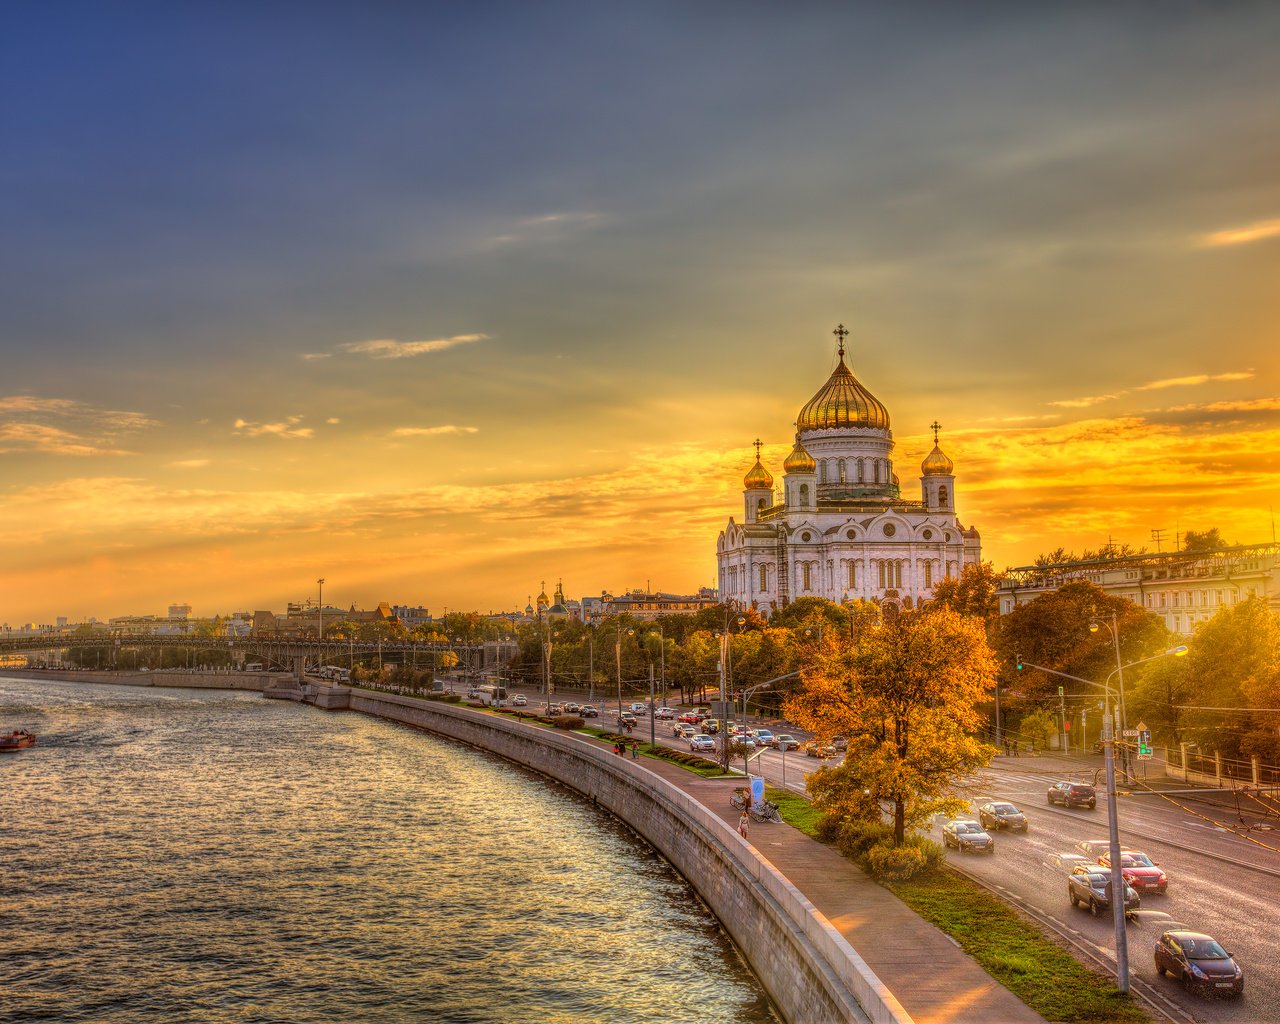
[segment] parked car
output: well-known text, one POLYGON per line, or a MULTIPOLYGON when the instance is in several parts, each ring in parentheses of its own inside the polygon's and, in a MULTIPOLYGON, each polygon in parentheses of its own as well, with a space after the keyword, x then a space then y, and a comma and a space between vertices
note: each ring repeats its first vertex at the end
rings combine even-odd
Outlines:
POLYGON ((954 847, 961 853, 972 852, 994 853, 994 840, 977 822, 964 820, 953 820, 945 823, 942 830, 945 847, 954 847))
POLYGON ((715 740, 712 736, 704 734, 695 734, 689 740, 690 751, 703 752, 714 751, 716 748, 715 740))
POLYGON ((773 737, 770 742, 770 746, 781 751, 795 749, 799 747, 799 741, 789 734, 778 734, 773 737))
POLYGON ((1047 866, 1071 874, 1077 866, 1096 864, 1096 860, 1077 853, 1050 853, 1045 857, 1043 863, 1047 866))
POLYGON ((831 745, 822 743, 817 740, 810 740, 803 745, 802 749, 806 756, 817 758, 826 759, 833 757, 835 753, 834 749, 831 745))
POLYGON ((517 693, 512 696, 511 703, 514 706, 522 707, 527 705, 527 698, 522 694, 517 693))
MULTIPOLYGON (((1146 854, 1139 851, 1124 850, 1120 854, 1122 873, 1127 883, 1140 892, 1152 892, 1167 894, 1167 875, 1146 854)), ((1098 856, 1098 864, 1109 869, 1111 865, 1109 849, 1098 856)))
POLYGON ((1086 807, 1091 810, 1096 807, 1096 792, 1092 785, 1070 782, 1058 782, 1048 788, 1047 795, 1048 804, 1061 804, 1065 807, 1086 807))
POLYGON ((1165 912, 1138 908, 1126 912, 1126 920, 1129 925, 1149 930, 1158 935, 1168 931, 1179 931, 1188 930, 1188 925, 1178 921, 1171 915, 1165 912))
POLYGON ((1243 971, 1230 954, 1210 935, 1189 931, 1168 931, 1161 935, 1155 946, 1154 956, 1156 972, 1161 975, 1168 973, 1182 982, 1186 988, 1210 994, 1237 996, 1243 992, 1243 971))
MULTIPOLYGON (((1096 916, 1111 906, 1112 887, 1110 874, 1102 872, 1098 867, 1080 866, 1068 878, 1068 898, 1072 905, 1078 907, 1083 906, 1096 916)), ((1140 907, 1141 901, 1140 895, 1126 883, 1124 895, 1124 906, 1126 911, 1140 907)))
POLYGON ((984 804, 979 810, 979 823, 986 829, 1006 829, 1013 831, 1027 832, 1028 826, 1026 816, 1011 803, 995 801, 984 804))
POLYGON ((667 707, 658 707, 655 712, 655 719, 664 720, 670 720, 675 718, 677 713, 674 709, 667 707))
POLYGON ((579 711, 579 715, 584 718, 598 718, 600 713, 597 707, 587 704, 589 705, 582 705, 579 711))

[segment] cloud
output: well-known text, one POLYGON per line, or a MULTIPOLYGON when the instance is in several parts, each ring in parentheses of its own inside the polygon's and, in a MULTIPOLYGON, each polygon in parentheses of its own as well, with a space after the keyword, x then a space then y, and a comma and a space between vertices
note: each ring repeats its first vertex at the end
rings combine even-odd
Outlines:
POLYGON ((202 468, 210 465, 211 460, 207 458, 194 458, 192 459, 181 460, 170 462, 168 465, 175 468, 202 468))
POLYGON ((446 424, 432 427, 400 427, 393 430, 389 436, 397 438, 449 435, 476 434, 479 428, 472 426, 446 424))
POLYGON ((1057 407, 1070 408, 1086 408, 1107 401, 1114 400, 1126 392, 1117 393, 1063 400, 1052 401, 1046 404, 1057 407))
POLYGON ((302 421, 302 416, 290 416, 284 422, 266 423, 254 423, 238 418, 234 423, 235 432, 240 435, 250 437, 274 436, 286 439, 308 439, 314 437, 314 429, 296 426, 302 421))
POLYGON ((312 352, 308 353, 303 353, 300 358, 305 361, 316 361, 331 358, 332 353, 317 353, 312 352))
POLYGON ((105 446, 99 441, 84 438, 71 432, 44 424, 29 422, 0 423, 0 453, 6 454, 27 451, 33 451, 49 454, 85 457, 98 455, 119 456, 134 454, 128 451, 105 446))
POLYGON ((330 417, 325 420, 327 425, 337 425, 341 423, 340 418, 336 417, 330 417))
POLYGON ((1201 247, 1221 247, 1245 244, 1280 236, 1280 219, 1271 219, 1257 222, 1241 227, 1226 229, 1201 236, 1198 243, 1201 247))
POLYGON ((155 421, 139 412, 105 409, 73 399, 43 397, 32 395, 11 395, 0 398, 0 453, 15 453, 29 451, 80 457, 97 455, 116 456, 134 454, 116 445, 119 435, 159 425, 155 421))
POLYGON ((1257 412, 1280 411, 1280 398, 1263 398, 1255 399, 1206 403, 1197 403, 1171 407, 1168 411, 1175 413, 1197 411, 1213 413, 1234 412, 1257 412))
POLYGON ((1193 386, 1205 383, 1214 382, 1235 381, 1252 379, 1255 375, 1253 369, 1241 372, 1230 372, 1212 375, 1204 374, 1157 380, 1139 386, 1134 389, 1140 391, 1157 390, 1173 387, 1193 386))
POLYGON ((376 339, 342 344, 337 347, 342 351, 354 354, 364 354, 376 359, 393 359, 406 358, 443 351, 460 345, 469 344, 489 339, 489 334, 475 333, 436 339, 404 342, 393 339, 376 339))

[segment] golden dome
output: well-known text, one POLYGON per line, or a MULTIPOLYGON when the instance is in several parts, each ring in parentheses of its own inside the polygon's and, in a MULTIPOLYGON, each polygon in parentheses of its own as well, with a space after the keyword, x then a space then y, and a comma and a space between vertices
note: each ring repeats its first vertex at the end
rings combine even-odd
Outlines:
POLYGON ((954 463, 941 450, 935 441, 933 449, 921 464, 921 471, 923 475, 928 476, 938 475, 943 476, 949 476, 953 474, 954 463))
POLYGON ((801 432, 837 428, 873 428, 887 431, 890 427, 890 419, 886 408, 855 377, 845 363, 841 346, 838 365, 827 382, 800 411, 796 425, 801 432))
POLYGON ((797 435, 794 447, 784 462, 784 470, 786 474, 798 473, 811 474, 816 472, 816 461, 804 447, 797 435))
POLYGON ((891 476, 892 484, 895 486, 899 486, 901 482, 899 477, 897 473, 893 472, 891 476))
POLYGON ((759 489, 773 489, 774 478, 763 466, 758 455, 754 465, 744 478, 744 489, 748 490, 759 489))

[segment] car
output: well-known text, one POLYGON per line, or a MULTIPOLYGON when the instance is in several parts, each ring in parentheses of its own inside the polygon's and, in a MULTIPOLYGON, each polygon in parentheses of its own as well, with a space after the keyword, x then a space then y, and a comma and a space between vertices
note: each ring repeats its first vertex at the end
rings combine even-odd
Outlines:
POLYGON ((636 715, 647 715, 648 709, 648 705, 643 703, 636 702, 631 704, 629 710, 636 715))
POLYGON ((1048 804, 1061 804, 1065 807, 1086 807, 1091 810, 1096 807, 1096 791, 1092 785, 1070 782, 1058 782, 1048 788, 1047 795, 1048 804))
MULTIPOLYGON (((1096 916, 1111 907, 1111 876, 1096 866, 1078 866, 1068 878, 1068 899, 1074 907, 1084 907, 1096 916)), ((1138 909, 1142 903, 1138 893, 1126 883, 1124 895, 1124 907, 1126 912, 1138 909)))
POLYGON ((584 718, 598 718, 600 713, 598 708, 592 705, 582 705, 579 711, 579 715, 584 718))
POLYGON ((1155 946, 1154 957, 1156 972, 1161 975, 1169 973, 1189 990, 1198 990, 1207 994, 1238 996, 1243 993, 1243 972, 1232 956, 1212 937, 1203 933, 1181 930, 1163 932, 1155 946))
POLYGON ((522 707, 527 705, 527 698, 522 694, 514 694, 511 699, 511 705, 522 707))
MULTIPOLYGON (((1122 873, 1126 881, 1140 892, 1155 892, 1161 894, 1167 894, 1167 874, 1145 854, 1139 851, 1122 850, 1120 855, 1122 873)), ((1098 856, 1098 863, 1108 869, 1111 865, 1109 849, 1098 856)))
POLYGON ((634 727, 637 723, 637 719, 633 714, 624 711, 617 716, 619 724, 623 726, 629 726, 634 727))
POLYGON ((1168 931, 1179 931, 1188 930, 1188 925, 1178 921, 1169 914, 1161 911, 1147 910, 1140 908, 1126 912, 1126 920, 1128 924, 1145 929, 1149 929, 1156 934, 1161 934, 1168 931))
POLYGON ((984 804, 979 810, 979 822, 984 828, 993 829, 1006 829, 1013 831, 1027 832, 1028 826, 1026 816, 1011 803, 999 801, 994 801, 984 804))
POLYGON ((698 733, 694 726, 687 723, 678 722, 673 727, 673 733, 676 738, 682 738, 687 739, 698 733))
POLYGON ((551 717, 562 715, 564 712, 563 706, 559 703, 548 703, 546 707, 546 716, 551 717))
POLYGON ((817 740, 811 740, 802 745, 802 749, 806 756, 817 758, 826 759, 833 757, 835 753, 834 748, 829 744, 824 744, 817 740))
POLYGON ((720 732, 720 723, 714 719, 709 719, 700 723, 700 727, 704 732, 713 734, 720 732))
POLYGON ((799 748, 799 741, 789 734, 777 734, 770 740, 770 746, 781 751, 799 748))
POLYGON ((1077 853, 1050 853, 1044 858, 1043 862, 1046 866, 1060 870, 1070 874, 1078 866, 1095 864, 1096 860, 1077 853))
POLYGON ((478 698, 480 695, 478 688, 468 688, 466 694, 468 698, 478 698))
POLYGON ((751 749, 755 749, 757 745, 755 739, 748 733, 739 733, 729 738, 729 743, 740 745, 751 749))
POLYGON ((842 736, 834 736, 831 740, 831 750, 849 750, 849 741, 842 736))
POLYGON ((754 730, 753 738, 756 742, 757 746, 763 747, 772 745, 773 734, 770 730, 764 729, 754 730))
POLYGON ((667 707, 659 707, 655 712, 655 718, 661 720, 670 720, 676 718, 676 712, 674 709, 667 707))
POLYGON ((581 706, 575 702, 565 702, 563 705, 563 713, 567 715, 580 715, 581 711, 581 706))
POLYGON ((994 853, 994 840, 977 822, 965 820, 955 820, 944 823, 943 830, 944 847, 955 846, 960 853, 977 852, 994 853))
POLYGON ((696 724, 701 720, 699 716, 696 712, 688 711, 677 716, 677 720, 680 722, 690 724, 696 724))
POLYGON ((1081 854, 1096 862, 1103 852, 1109 850, 1110 839, 1095 839, 1083 840, 1076 843, 1076 850, 1081 854))
POLYGON ((714 751, 716 748, 715 740, 712 736, 704 734, 696 734, 689 738, 690 751, 700 752, 714 751))

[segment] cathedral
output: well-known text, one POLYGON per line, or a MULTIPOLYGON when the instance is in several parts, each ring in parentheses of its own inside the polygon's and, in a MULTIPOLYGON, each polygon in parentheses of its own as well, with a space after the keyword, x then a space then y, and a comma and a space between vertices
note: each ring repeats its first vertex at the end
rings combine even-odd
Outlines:
POLYGON ((958 576, 964 567, 980 561, 980 539, 977 529, 965 529, 957 518, 954 465, 937 444, 939 424, 933 424, 935 446, 921 464, 919 499, 904 498, 893 465, 894 442, 888 410, 856 378, 845 363, 845 327, 837 326, 839 364, 827 381, 798 413, 794 446, 784 461, 781 489, 760 458, 761 441, 755 441, 756 461, 744 478, 743 522, 731 518, 717 540, 718 579, 722 600, 770 614, 800 597, 816 596, 839 602, 860 598, 874 601, 886 608, 911 609, 928 602, 939 579, 958 576))

